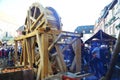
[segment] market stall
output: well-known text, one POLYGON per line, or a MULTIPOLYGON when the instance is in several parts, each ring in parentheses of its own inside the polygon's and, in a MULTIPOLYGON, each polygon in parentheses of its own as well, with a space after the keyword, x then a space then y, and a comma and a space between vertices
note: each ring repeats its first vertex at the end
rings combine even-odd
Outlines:
POLYGON ((106 33, 101 30, 99 30, 99 31, 87 40, 86 39, 85 43, 89 44, 95 41, 108 43, 109 42, 113 42, 111 43, 115 44, 116 38, 112 36, 110 36, 110 35, 106 33), (93 39, 97 38, 96 39, 96 40, 93 39))

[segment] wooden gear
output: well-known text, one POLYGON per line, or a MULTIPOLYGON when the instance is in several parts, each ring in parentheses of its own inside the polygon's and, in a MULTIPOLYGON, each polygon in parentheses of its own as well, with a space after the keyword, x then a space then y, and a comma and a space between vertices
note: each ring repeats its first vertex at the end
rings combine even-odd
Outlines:
POLYGON ((35 3, 29 8, 27 17, 25 21, 25 32, 26 34, 15 38, 15 58, 16 62, 18 61, 17 50, 18 42, 19 40, 22 44, 22 52, 20 61, 20 65, 27 66, 34 68, 34 64, 36 66, 36 70, 37 72, 36 76, 36 80, 42 80, 47 77, 54 74, 55 69, 57 73, 60 72, 64 72, 68 71, 68 70, 64 61, 64 57, 63 52, 67 49, 68 49, 72 44, 75 55, 74 60, 70 69, 70 70, 75 72, 79 72, 81 68, 81 39, 81 35, 76 33, 63 31, 62 30, 60 18, 59 16, 55 17, 56 12, 53 8, 49 7, 44 8, 39 3, 35 3), (54 48, 55 48, 56 52, 51 54, 50 55, 50 51, 54 48), (37 43, 38 53, 35 52, 36 45, 37 43), (62 50, 60 46, 61 45, 65 45, 65 46, 62 50), (49 58, 53 58, 53 57, 55 58, 53 61, 49 58), (76 70, 74 70, 74 66, 76 65, 76 70))

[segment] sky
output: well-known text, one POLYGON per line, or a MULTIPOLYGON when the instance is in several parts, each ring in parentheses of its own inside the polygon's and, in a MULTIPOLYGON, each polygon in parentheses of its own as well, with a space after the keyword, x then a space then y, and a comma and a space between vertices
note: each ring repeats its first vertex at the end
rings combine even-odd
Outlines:
POLYGON ((64 31, 69 31, 73 32, 78 26, 85 25, 94 25, 96 20, 97 20, 100 15, 102 9, 112 1, 113 0, 0 0, 0 29, 4 31, 12 32, 14 34, 13 32, 17 30, 16 29, 24 24, 27 13, 27 11, 32 4, 32 3, 37 2, 39 2, 43 7, 47 7, 49 6, 54 8, 57 12, 61 18, 63 26, 62 29, 64 31))

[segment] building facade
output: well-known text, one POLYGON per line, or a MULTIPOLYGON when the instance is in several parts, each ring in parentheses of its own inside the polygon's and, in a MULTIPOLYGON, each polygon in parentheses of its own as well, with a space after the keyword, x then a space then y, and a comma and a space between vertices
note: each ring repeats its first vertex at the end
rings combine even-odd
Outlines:
POLYGON ((83 35, 82 40, 85 41, 93 35, 94 25, 85 25, 81 26, 78 26, 75 30, 76 33, 83 33, 83 35))
POLYGON ((119 36, 118 35, 120 23, 120 0, 114 0, 106 6, 104 8, 101 12, 100 18, 99 18, 98 22, 95 23, 94 32, 95 33, 99 30, 101 29, 102 30, 106 33, 115 37, 119 36))

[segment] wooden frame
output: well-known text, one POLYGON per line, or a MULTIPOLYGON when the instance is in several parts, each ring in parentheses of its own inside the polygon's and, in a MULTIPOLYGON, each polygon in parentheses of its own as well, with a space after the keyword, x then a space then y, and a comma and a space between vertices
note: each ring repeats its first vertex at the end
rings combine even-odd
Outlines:
MULTIPOLYGON (((42 80, 50 75, 54 74, 53 73, 52 64, 49 58, 50 50, 54 48, 56 49, 55 55, 57 64, 59 68, 59 72, 67 72, 68 70, 64 61, 64 59, 63 52, 67 49, 68 49, 70 45, 74 45, 73 48, 75 55, 74 60, 76 61, 73 61, 71 69, 72 73, 74 71, 74 67, 76 64, 76 68, 75 72, 80 72, 81 68, 81 41, 80 39, 82 35, 77 33, 64 31, 58 30, 54 30, 50 27, 49 26, 46 21, 46 17, 44 12, 41 13, 37 19, 33 21, 33 23, 31 22, 31 18, 30 14, 31 14, 28 10, 27 25, 25 26, 29 27, 29 30, 26 30, 26 34, 15 38, 15 58, 16 62, 18 60, 17 53, 17 41, 22 41, 22 47, 23 49, 20 62, 22 66, 29 66, 33 68, 33 64, 37 63, 35 64, 38 66, 37 71, 36 80, 42 80), (39 44, 38 45, 39 52, 38 55, 39 59, 37 61, 35 60, 36 56, 35 49, 35 43, 39 44), (67 46, 62 49, 60 47, 60 45, 65 45, 67 46), (52 39, 52 43, 48 40, 52 39), (29 31, 30 29, 30 33, 29 31), (67 43, 66 41, 67 39, 67 43)), ((34 15, 35 17, 35 14, 34 15)))

